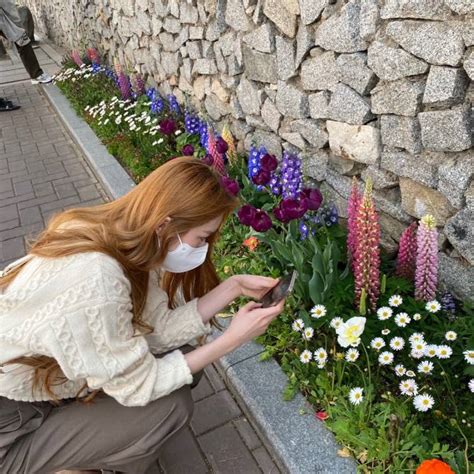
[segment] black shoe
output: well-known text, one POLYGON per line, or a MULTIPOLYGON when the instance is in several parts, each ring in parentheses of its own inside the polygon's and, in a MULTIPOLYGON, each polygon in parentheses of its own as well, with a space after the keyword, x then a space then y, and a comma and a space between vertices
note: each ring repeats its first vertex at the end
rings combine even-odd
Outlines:
POLYGON ((20 108, 22 106, 16 105, 14 105, 11 101, 1 98, 0 99, 0 112, 3 112, 16 110, 20 108))

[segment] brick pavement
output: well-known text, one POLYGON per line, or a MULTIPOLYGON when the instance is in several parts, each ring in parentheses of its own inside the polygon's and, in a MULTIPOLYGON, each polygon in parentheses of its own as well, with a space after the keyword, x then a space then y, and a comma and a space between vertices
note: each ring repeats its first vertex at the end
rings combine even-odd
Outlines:
MULTIPOLYGON (((0 113, 0 268, 25 254, 27 240, 34 237, 42 229, 53 214, 68 208, 101 203, 108 198, 76 146, 41 92, 41 86, 33 86, 29 81, 18 59, 0 58, 0 96, 6 96, 22 106, 17 112, 0 113)), ((260 439, 214 367, 210 366, 206 370, 201 382, 193 391, 195 411, 190 427, 165 445, 155 472, 167 474, 234 473, 280 473, 260 439)), ((60 56, 50 45, 44 45, 36 50, 41 65, 52 74, 57 67, 56 63, 60 56)))

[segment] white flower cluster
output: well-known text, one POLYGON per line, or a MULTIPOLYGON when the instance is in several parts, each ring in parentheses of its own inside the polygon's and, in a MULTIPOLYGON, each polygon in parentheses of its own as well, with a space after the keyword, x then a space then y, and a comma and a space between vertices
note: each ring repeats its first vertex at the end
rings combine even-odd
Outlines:
MULTIPOLYGON (((69 68, 64 70, 53 76, 53 80, 56 82, 61 82, 70 80, 71 82, 75 82, 79 79, 83 78, 86 79, 92 76, 93 68, 91 65, 87 65, 83 64, 79 69, 75 68, 69 68)), ((105 69, 101 66, 96 69, 97 72, 105 69)))
MULTIPOLYGON (((434 344, 426 342, 424 332, 413 332, 409 335, 394 335, 390 338, 391 330, 386 327, 381 330, 382 337, 376 337, 371 340, 369 347, 378 352, 378 363, 382 366, 392 366, 396 376, 400 377, 399 387, 401 394, 413 398, 413 406, 417 411, 425 412, 431 409, 435 403, 434 398, 428 392, 419 393, 416 377, 427 377, 435 371, 435 363, 429 359, 436 358, 442 360, 450 359, 453 354, 453 349, 446 343, 434 344), (413 370, 395 361, 406 350, 410 359, 418 360, 413 366, 413 370), (389 350, 383 350, 386 346, 389 350)), ((343 359, 350 363, 356 363, 360 357, 360 352, 356 347, 360 345, 367 318, 355 316, 345 321, 339 315, 331 318, 329 324, 337 333, 337 341, 340 346, 347 349, 344 354, 338 353, 335 358, 339 360, 343 359)), ((389 298, 388 306, 380 307, 377 311, 377 319, 385 325, 391 320, 396 327, 394 331, 411 331, 407 329, 412 321, 421 321, 422 314, 416 313, 411 316, 399 308, 404 303, 401 295, 394 295, 389 298), (395 314, 394 307, 399 311, 395 314)), ((320 369, 326 366, 328 355, 324 348, 320 347, 313 352, 307 348, 300 355, 301 362, 307 364, 313 359, 320 369)), ((306 328, 302 319, 296 319, 292 325, 293 330, 301 332, 304 340, 309 341, 314 337, 314 329, 310 327, 306 328)), ((354 405, 358 405, 364 400, 363 389, 355 386, 349 393, 349 401, 354 405)), ((311 317, 315 319, 321 319, 329 313, 324 305, 318 304, 313 307, 310 312, 311 317)), ((430 313, 437 313, 442 308, 438 301, 434 300, 426 303, 425 310, 430 313)), ((443 341, 449 343, 458 340, 458 334, 451 329, 444 333, 443 341)), ((467 350, 463 352, 467 364, 474 364, 474 350, 467 350)), ((471 379, 468 385, 469 390, 474 392, 474 379, 471 379)), ((421 386, 426 387, 426 381, 421 386)))
MULTIPOLYGON (((98 105, 92 107, 86 106, 84 110, 93 118, 98 120, 98 126, 105 126, 113 121, 117 125, 121 126, 125 130, 131 131, 136 133, 141 132, 142 135, 148 135, 153 138, 159 131, 158 118, 152 118, 146 110, 139 114, 135 113, 136 104, 129 100, 122 100, 115 96, 110 102, 101 101, 98 105)), ((161 137, 151 143, 153 147, 164 142, 164 138, 161 137)), ((175 135, 182 133, 181 130, 176 130, 175 135)), ((144 105, 150 105, 150 103, 145 102, 144 105)))

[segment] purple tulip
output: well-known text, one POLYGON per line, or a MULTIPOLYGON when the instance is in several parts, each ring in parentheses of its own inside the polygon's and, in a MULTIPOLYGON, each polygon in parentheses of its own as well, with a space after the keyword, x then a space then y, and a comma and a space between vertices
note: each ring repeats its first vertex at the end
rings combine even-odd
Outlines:
POLYGON ((273 155, 267 153, 267 154, 263 155, 260 160, 260 165, 261 169, 263 169, 269 172, 270 172, 274 171, 277 167, 278 163, 276 157, 273 155))
POLYGON ((276 218, 277 219, 282 222, 285 223, 289 222, 290 219, 286 216, 284 212, 280 207, 276 207, 273 211, 273 213, 276 218))
POLYGON ((281 201, 280 206, 284 213, 290 220, 295 219, 301 218, 305 213, 308 209, 308 205, 305 201, 289 198, 281 201))
POLYGON ((171 135, 175 132, 177 128, 176 123, 174 120, 170 119, 163 119, 159 124, 160 128, 160 132, 164 134, 165 135, 171 135))
POLYGON ((250 205, 244 205, 239 209, 238 214, 239 221, 244 225, 251 226, 255 217, 257 212, 256 208, 250 205))
POLYGON ((266 212, 261 210, 257 210, 255 214, 255 216, 251 224, 252 227, 255 231, 260 232, 265 232, 269 230, 272 226, 272 223, 270 218, 266 212))
POLYGON ((192 156, 194 153, 194 146, 190 144, 186 144, 182 149, 182 152, 184 156, 192 156))
POLYGON ((235 180, 230 178, 226 176, 222 176, 221 179, 221 183, 224 188, 228 193, 233 195, 235 196, 239 193, 240 189, 239 184, 235 180))
POLYGON ((216 141, 216 148, 218 152, 222 154, 226 153, 228 149, 228 145, 226 141, 221 137, 218 137, 216 141))
POLYGON ((252 180, 255 184, 260 185, 265 185, 269 183, 271 178, 271 172, 264 169, 260 169, 252 178, 252 180))
POLYGON ((309 210, 318 210, 323 200, 323 197, 319 189, 313 188, 305 188, 300 194, 300 199, 305 201, 309 210))

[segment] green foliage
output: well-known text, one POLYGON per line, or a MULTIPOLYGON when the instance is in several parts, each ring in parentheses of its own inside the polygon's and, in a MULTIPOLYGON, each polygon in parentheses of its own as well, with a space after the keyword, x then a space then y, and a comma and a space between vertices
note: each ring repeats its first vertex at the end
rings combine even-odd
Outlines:
MULTIPOLYGON (((465 349, 474 349, 474 308, 466 302, 453 317, 443 311, 433 314, 425 310, 424 305, 412 297, 413 289, 408 281, 393 276, 393 259, 383 258, 380 306, 387 306, 390 296, 397 294, 403 296, 403 311, 410 315, 420 314, 420 319, 405 328, 398 327, 393 318, 381 322, 376 315, 368 315, 359 350, 361 355, 356 362, 347 362, 330 322, 336 315, 345 321, 358 314, 365 314, 364 303, 359 309, 354 307, 354 283, 346 257, 346 231, 340 226, 320 227, 307 239, 301 240, 297 221, 286 224, 276 223, 267 233, 257 233, 240 224, 236 216, 232 214, 223 227, 220 239, 214 249, 214 258, 220 278, 243 273, 266 275, 277 277, 293 269, 297 269, 299 276, 293 294, 288 297, 285 311, 258 340, 265 347, 260 360, 275 357, 288 377, 288 383, 282 395, 288 401, 300 390, 317 410, 324 410, 330 416, 325 423, 344 447, 342 455, 351 454, 359 461, 359 471, 366 473, 392 473, 413 472, 422 460, 435 457, 444 460, 458 473, 467 473, 472 468, 470 440, 474 439, 472 400, 467 384, 474 375, 474 366, 466 364, 462 354, 465 349), (408 346, 408 338, 415 332, 422 332, 430 343, 444 344, 447 330, 457 332, 457 339, 449 343, 454 355, 447 360, 432 359, 436 367, 431 375, 418 374, 419 392, 430 391, 436 400, 434 409, 424 414, 414 410, 411 398, 400 395, 399 378, 390 366, 381 366, 378 361, 379 353, 370 348, 370 340, 383 335, 388 347, 389 339, 402 336, 408 346), (304 365, 298 358, 303 350, 314 350, 324 348, 328 354, 328 363, 320 369, 314 361, 304 365), (299 332, 292 329, 292 323, 300 318, 305 326, 314 328, 314 336, 306 341, 299 332), (363 387, 364 399, 360 405, 352 405, 348 400, 348 394, 353 387, 363 387), (311 317, 310 307, 325 304, 327 315, 318 319, 311 317), (243 243, 250 237, 256 237, 259 243, 253 251, 243 243)), ((171 157, 180 155, 185 144, 193 144, 196 157, 206 154, 199 144, 199 137, 185 133, 182 118, 174 116, 181 134, 168 136, 159 133, 158 124, 167 113, 157 116, 149 113, 149 99, 143 95, 132 105, 120 105, 112 100, 119 95, 114 82, 103 75, 77 74, 57 83, 78 114, 85 118, 113 155, 117 157, 137 183, 171 157), (125 119, 126 114, 142 117, 133 128, 125 119)), ((240 156, 228 168, 229 174, 241 184, 240 200, 266 211, 273 209, 278 201, 276 197, 258 190, 247 177, 245 157, 240 156)), ((416 371, 417 362, 405 350, 396 353, 396 362, 416 371)), ((230 312, 238 311, 238 305, 232 304, 230 312)), ((75 67, 69 60, 64 67, 75 67)))

